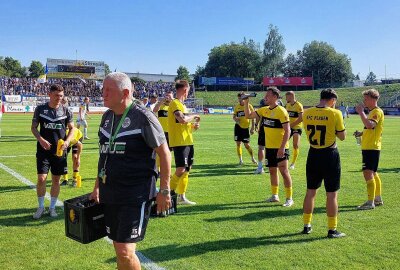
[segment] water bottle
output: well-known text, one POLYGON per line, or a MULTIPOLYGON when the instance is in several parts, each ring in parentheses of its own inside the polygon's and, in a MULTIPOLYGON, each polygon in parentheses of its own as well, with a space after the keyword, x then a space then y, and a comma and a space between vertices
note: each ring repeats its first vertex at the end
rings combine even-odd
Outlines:
POLYGON ((59 139, 57 145, 57 150, 56 154, 58 157, 62 157, 64 151, 62 149, 63 143, 64 145, 64 141, 63 139, 59 139))
POLYGON ((257 93, 253 92, 254 93, 250 93, 242 94, 241 97, 242 100, 248 99, 250 97, 256 97, 257 95, 257 93))

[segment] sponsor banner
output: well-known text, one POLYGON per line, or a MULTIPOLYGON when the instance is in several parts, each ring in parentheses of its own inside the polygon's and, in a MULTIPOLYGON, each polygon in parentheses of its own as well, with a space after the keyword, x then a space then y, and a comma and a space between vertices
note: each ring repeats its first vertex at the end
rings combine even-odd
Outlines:
MULTIPOLYGON (((35 111, 36 106, 29 105, 23 106, 24 105, 19 105, 5 104, 4 107, 4 112, 7 113, 31 113, 35 111)), ((90 107, 90 113, 102 113, 108 110, 108 108, 106 107, 90 107)), ((74 107, 69 107, 74 113, 78 113, 79 112, 79 108, 78 106, 74 107)))
POLYGON ((264 77, 263 80, 263 85, 266 86, 312 86, 313 84, 313 77, 264 77))
POLYGON ((200 85, 254 85, 254 78, 244 78, 226 77, 209 77, 211 78, 205 77, 200 77, 199 82, 200 85))
POLYGON ((22 99, 21 95, 4 95, 4 100, 7 102, 14 103, 18 103, 22 101, 22 99))
POLYGON ((233 114, 233 108, 208 108, 208 113, 211 114, 233 114))
POLYGON ((47 58, 46 69, 48 79, 49 78, 75 78, 94 79, 99 80, 104 79, 105 75, 105 65, 103 61, 74 60, 62 59, 57 59, 47 58))

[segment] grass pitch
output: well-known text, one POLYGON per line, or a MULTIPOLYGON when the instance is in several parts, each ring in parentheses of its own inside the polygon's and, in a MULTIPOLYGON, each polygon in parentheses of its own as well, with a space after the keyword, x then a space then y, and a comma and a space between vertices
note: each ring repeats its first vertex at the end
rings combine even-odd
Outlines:
MULTIPOLYGON (((201 128, 195 134, 195 164, 189 178, 188 199, 198 202, 197 206, 180 206, 178 214, 166 218, 150 219, 145 240, 138 244, 138 250, 160 266, 169 269, 373 269, 399 269, 400 251, 399 224, 400 220, 398 182, 400 171, 398 148, 400 139, 400 118, 385 117, 383 144, 379 169, 383 185, 383 197, 385 205, 370 211, 356 211, 355 207, 366 200, 366 189, 361 170, 361 152, 353 137, 349 136, 345 141, 338 143, 342 161, 342 187, 339 193, 339 229, 348 235, 343 239, 326 239, 327 228, 324 189, 319 190, 313 221, 313 233, 309 235, 298 234, 302 229, 302 203, 305 192, 305 164, 308 146, 304 134, 301 143, 301 151, 296 168, 292 172, 295 205, 287 209, 278 204, 268 204, 262 201, 271 194, 268 175, 254 175, 255 165, 251 164, 248 154, 244 151, 245 166, 239 167, 233 135, 233 122, 230 116, 209 116, 202 117, 201 128)), ((57 220, 46 217, 33 221, 32 215, 37 206, 36 192, 0 168, 0 269, 115 269, 115 257, 113 247, 103 239, 86 245, 65 238, 64 219, 61 209, 57 220)), ((36 172, 35 155, 36 143, 30 131, 31 115, 19 115, 5 114, 1 123, 2 133, 0 140, 0 162, 36 184, 36 172)), ((81 164, 82 188, 62 187, 59 199, 64 200, 90 192, 93 188, 98 159, 97 130, 101 115, 94 115, 89 122, 89 140, 85 141, 81 164)), ((352 116, 344 121, 349 134, 363 127, 358 116, 352 116)), ((252 136, 252 147, 256 154, 257 136, 252 136)), ((281 181, 280 194, 284 199, 284 189, 281 181)))

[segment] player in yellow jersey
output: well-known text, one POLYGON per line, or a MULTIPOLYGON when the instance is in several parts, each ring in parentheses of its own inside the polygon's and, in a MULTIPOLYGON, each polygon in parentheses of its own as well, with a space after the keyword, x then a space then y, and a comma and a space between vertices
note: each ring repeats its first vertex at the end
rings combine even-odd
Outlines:
POLYGON ((168 124, 169 146, 173 148, 176 168, 175 172, 171 178, 170 185, 171 189, 178 194, 178 203, 183 204, 194 205, 195 203, 187 199, 185 195, 187 189, 188 183, 189 172, 193 164, 194 156, 193 138, 192 134, 193 130, 197 130, 199 128, 200 116, 197 114, 189 115, 184 102, 187 98, 190 88, 189 83, 185 80, 176 81, 175 89, 176 87, 176 98, 169 103, 168 114, 168 124))
POLYGON ((271 185, 272 196, 265 201, 270 202, 279 202, 279 198, 278 194, 279 188, 279 183, 278 168, 284 180, 286 200, 283 206, 288 207, 292 206, 294 203, 292 197, 292 180, 288 169, 289 147, 288 141, 290 136, 290 131, 289 116, 284 107, 278 105, 279 93, 281 92, 275 87, 268 87, 265 96, 265 101, 268 106, 260 108, 256 112, 251 112, 248 99, 244 99, 245 111, 246 117, 250 119, 257 119, 264 118, 263 126, 265 133, 265 149, 266 165, 269 169, 271 185))
MULTIPOLYGON (((72 150, 73 175, 72 187, 76 187, 77 185, 77 178, 80 177, 79 171, 80 169, 80 159, 83 148, 83 144, 82 143, 83 139, 83 135, 80 129, 74 129, 74 134, 69 146, 67 149, 67 153, 68 153, 72 150)), ((68 174, 64 174, 63 177, 63 182, 60 184, 63 186, 68 185, 68 174)), ((67 136, 69 132, 69 130, 68 129, 67 132, 67 136)))
POLYGON ((337 225, 338 205, 337 198, 340 187, 341 168, 339 152, 337 148, 336 139, 344 140, 346 135, 342 114, 339 110, 334 109, 337 99, 337 93, 332 89, 325 89, 321 91, 319 104, 315 107, 307 109, 303 114, 303 121, 304 127, 310 146, 308 154, 306 167, 307 187, 307 191, 304 199, 303 210, 303 219, 304 225, 303 234, 308 234, 312 232, 311 225, 312 215, 314 208, 314 203, 317 191, 323 180, 326 192, 326 212, 328 220, 328 238, 337 238, 345 236, 345 234, 337 231, 337 225))
MULTIPOLYGON (((241 145, 242 141, 244 145, 250 156, 253 163, 257 163, 253 155, 253 151, 250 145, 250 134, 253 135, 255 126, 255 120, 253 119, 250 120, 245 117, 244 108, 244 103, 241 97, 244 93, 242 92, 238 94, 238 100, 239 104, 234 107, 233 117, 233 121, 235 121, 234 134, 234 139, 236 143, 237 147, 237 154, 239 158, 239 165, 243 165, 242 153, 242 149, 241 145), (251 127, 249 131, 250 123, 251 121, 251 127)), ((253 106, 250 103, 249 106, 250 112, 253 112, 254 110, 253 106)))
POLYGON ((379 97, 379 92, 374 89, 370 89, 363 92, 363 104, 358 105, 356 108, 357 113, 359 114, 364 126, 363 132, 353 134, 356 136, 361 136, 362 164, 363 175, 367 185, 367 191, 368 199, 364 204, 357 207, 358 210, 365 210, 374 209, 376 206, 383 205, 383 201, 381 195, 381 187, 382 185, 381 180, 377 172, 379 161, 381 146, 381 138, 383 129, 384 115, 383 111, 379 108, 377 104, 379 97), (369 111, 368 116, 363 112, 366 107, 369 111))
POLYGON ((169 91, 165 93, 164 98, 158 101, 155 105, 153 109, 153 112, 157 114, 158 120, 159 120, 162 127, 168 143, 168 110, 170 103, 173 99, 173 92, 169 91))
POLYGON ((294 169, 299 153, 300 139, 302 132, 302 123, 303 107, 301 103, 296 100, 294 91, 289 91, 285 94, 287 103, 285 107, 289 115, 291 132, 291 137, 293 137, 293 155, 291 163, 289 167, 290 169, 294 169))

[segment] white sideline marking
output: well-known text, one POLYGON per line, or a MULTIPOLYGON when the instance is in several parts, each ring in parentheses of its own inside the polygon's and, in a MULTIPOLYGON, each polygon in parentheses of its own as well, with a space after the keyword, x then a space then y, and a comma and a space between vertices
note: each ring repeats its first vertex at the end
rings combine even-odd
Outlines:
MULTIPOLYGON (((0 162, 0 168, 7 172, 13 176, 21 182, 33 189, 36 189, 36 185, 26 178, 12 169, 0 162)), ((164 268, 159 266, 151 260, 138 251, 135 252, 144 268, 150 270, 167 270, 164 268)), ((63 209, 63 204, 64 203, 59 200, 57 200, 56 206, 62 207, 63 209)), ((111 244, 112 244, 112 240, 107 237, 102 238, 104 239, 111 244)), ((45 197, 48 200, 50 200, 50 194, 46 192, 45 197)))

